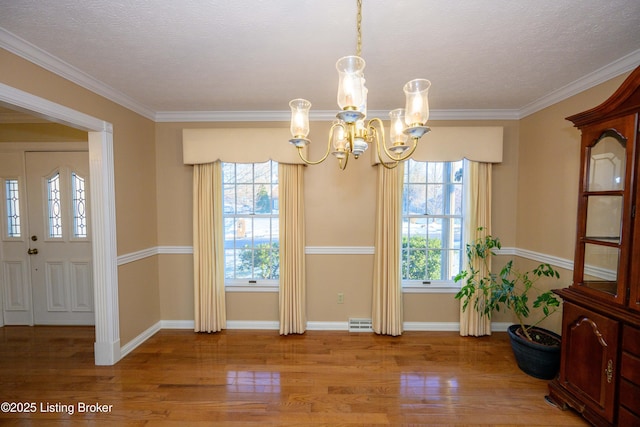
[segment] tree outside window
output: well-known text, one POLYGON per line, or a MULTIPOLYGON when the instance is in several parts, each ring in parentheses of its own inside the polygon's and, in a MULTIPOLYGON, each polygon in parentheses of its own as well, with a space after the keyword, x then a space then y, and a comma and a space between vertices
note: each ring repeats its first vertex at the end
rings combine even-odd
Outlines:
POLYGON ((276 162, 271 161, 263 163, 246 164, 234 163, 223 163, 224 221, 225 243, 225 280, 229 283, 244 283, 258 281, 268 282, 279 280, 279 229, 278 206, 278 166, 276 162))
POLYGON ((460 270, 462 259, 462 235, 463 211, 462 207, 463 175, 463 162, 419 162, 410 159, 405 165, 403 193, 402 260, 402 282, 450 282, 460 270))

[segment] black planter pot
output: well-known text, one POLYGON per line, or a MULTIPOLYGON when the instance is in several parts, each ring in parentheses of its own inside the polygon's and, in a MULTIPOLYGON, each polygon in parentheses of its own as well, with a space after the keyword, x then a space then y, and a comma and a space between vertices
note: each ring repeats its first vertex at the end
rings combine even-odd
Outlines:
POLYGON ((529 341, 519 336, 516 331, 521 325, 512 325, 507 329, 510 339, 513 352, 518 365, 521 370, 531 376, 541 379, 549 380, 554 378, 558 372, 560 365, 560 336, 548 330, 534 327, 533 329, 557 339, 559 345, 555 346, 548 346, 529 341))

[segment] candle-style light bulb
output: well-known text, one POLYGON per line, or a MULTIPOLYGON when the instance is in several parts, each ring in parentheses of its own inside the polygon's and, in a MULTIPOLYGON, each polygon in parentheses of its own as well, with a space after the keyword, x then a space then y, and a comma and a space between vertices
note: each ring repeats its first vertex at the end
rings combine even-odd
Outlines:
POLYGON ((289 102, 292 115, 290 129, 291 133, 294 138, 306 138, 309 133, 309 119, 308 115, 311 106, 310 102, 304 99, 295 99, 289 102))
POLYGON ((416 126, 421 126, 425 125, 429 117, 428 92, 431 84, 429 80, 423 79, 415 79, 405 84, 404 89, 406 100, 405 122, 409 127, 416 126))

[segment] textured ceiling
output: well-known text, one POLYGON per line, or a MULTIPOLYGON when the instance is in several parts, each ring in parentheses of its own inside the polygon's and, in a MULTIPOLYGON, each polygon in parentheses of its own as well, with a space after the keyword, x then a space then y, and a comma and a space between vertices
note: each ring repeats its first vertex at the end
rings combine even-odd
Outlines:
MULTIPOLYGON (((0 23, 5 49, 9 38, 37 47, 38 54, 56 58, 65 66, 133 105, 152 112, 227 112, 232 111, 277 112, 288 111, 288 100, 301 96, 311 101, 315 110, 336 110, 337 75, 334 63, 339 57, 355 53, 356 0, 18 0, 0 0, 0 23)), ((402 86, 408 79, 422 77, 431 80, 430 107, 437 110, 518 110, 624 58, 635 67, 640 61, 640 1, 636 0, 455 0, 363 0, 362 55, 365 60, 370 110, 389 110, 404 105, 402 86)))

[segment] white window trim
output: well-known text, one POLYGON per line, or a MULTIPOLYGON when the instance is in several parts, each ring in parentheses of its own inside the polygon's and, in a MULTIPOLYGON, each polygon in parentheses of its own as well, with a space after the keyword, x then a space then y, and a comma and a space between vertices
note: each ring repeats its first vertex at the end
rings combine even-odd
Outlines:
POLYGON ((279 280, 264 280, 242 279, 237 279, 233 280, 227 279, 225 282, 225 292, 236 292, 240 293, 245 292, 252 292, 275 293, 279 292, 279 280))
MULTIPOLYGON (((262 279, 250 278, 242 279, 225 277, 225 292, 279 292, 279 279, 262 279)), ((234 221, 239 218, 244 218, 251 220, 258 218, 270 219, 277 219, 279 223, 279 214, 273 212, 266 214, 256 214, 255 212, 243 213, 227 214, 223 212, 223 222, 227 219, 233 219, 234 221)), ((257 183, 252 180, 251 185, 262 184, 273 186, 274 182, 262 183, 257 183)), ((277 172, 278 162, 271 160, 267 160, 267 162, 273 162, 277 172)), ((249 162, 249 164, 265 163, 263 162, 249 162)), ((225 163, 240 163, 238 162, 222 162, 225 163)), ((223 183, 223 192, 224 186, 228 183, 223 183)), ((226 262, 226 254, 225 256, 225 264, 226 262)), ((225 268, 225 276, 226 274, 226 266, 225 268)), ((236 181, 234 185, 238 184, 236 181)), ((237 199, 235 205, 237 206, 237 199)))
MULTIPOLYGON (((463 285, 452 280, 430 280, 426 281, 402 279, 401 284, 402 292, 405 293, 457 293, 463 285)), ((460 218, 461 222, 461 247, 462 255, 464 256, 467 243, 463 232, 466 220, 465 216, 466 210, 464 196, 463 197, 462 215, 442 215, 438 214, 430 215, 419 215, 415 214, 401 215, 402 219, 407 218, 460 218)), ((467 162, 463 160, 463 176, 462 185, 463 193, 465 188, 467 172, 467 162)), ((458 160, 426 160, 426 162, 447 162, 451 163, 458 160)), ((460 266, 462 271, 463 266, 463 261, 460 266)))
POLYGON ((18 177, 4 177, 0 179, 0 184, 2 187, 0 190, 0 194, 2 197, 2 203, 0 206, 0 215, 3 221, 2 228, 2 241, 15 242, 24 241, 24 229, 23 204, 23 194, 25 194, 22 187, 22 180, 18 177), (18 189, 18 209, 20 210, 19 221, 20 222, 19 229, 19 236, 9 236, 8 214, 9 215, 7 204, 7 199, 8 195, 6 189, 6 185, 7 181, 17 181, 18 189))
POLYGON ((451 280, 438 280, 426 281, 427 283, 421 281, 411 280, 402 281, 402 292, 409 294, 438 293, 456 293, 461 289, 461 284, 451 280))

